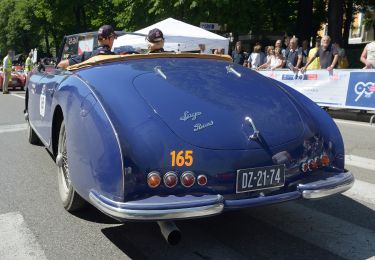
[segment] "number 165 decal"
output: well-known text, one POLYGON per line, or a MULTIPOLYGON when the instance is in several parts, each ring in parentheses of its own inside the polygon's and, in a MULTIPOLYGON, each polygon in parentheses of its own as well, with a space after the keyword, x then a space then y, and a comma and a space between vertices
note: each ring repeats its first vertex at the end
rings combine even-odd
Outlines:
POLYGON ((183 166, 191 166, 193 163, 193 152, 192 150, 180 151, 177 152, 173 150, 170 154, 171 156, 171 165, 172 167, 176 166, 176 165, 180 167, 183 166))

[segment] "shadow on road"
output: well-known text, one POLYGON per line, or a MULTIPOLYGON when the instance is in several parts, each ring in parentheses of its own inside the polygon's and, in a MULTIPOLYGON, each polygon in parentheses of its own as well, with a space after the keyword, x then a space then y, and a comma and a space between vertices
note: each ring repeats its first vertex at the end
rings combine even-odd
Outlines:
MULTIPOLYGON (((318 259, 340 259, 340 256, 326 250, 319 246, 312 244, 293 234, 293 230, 287 233, 282 231, 273 225, 267 224, 268 220, 278 214, 277 207, 283 209, 284 204, 240 211, 230 212, 214 217, 202 219, 179 221, 175 222, 182 232, 182 242, 176 246, 169 246, 164 240, 156 223, 138 222, 129 222, 117 227, 102 228, 102 233, 115 245, 129 257, 136 259, 239 259, 318 259), (254 215, 260 209, 265 215, 265 219, 260 219, 254 215)), ((292 214, 301 214, 300 211, 293 212, 293 207, 303 206, 309 209, 332 216, 369 230, 375 230, 375 222, 370 220, 375 219, 375 212, 370 208, 342 195, 338 195, 321 201, 299 202, 293 202, 289 203, 287 211, 292 214)), ((363 260, 375 256, 368 251, 364 250, 359 253, 363 260)), ((306 215, 306 223, 297 223, 296 225, 306 225, 310 216, 306 215)), ((327 220, 323 218, 318 220, 323 224, 327 220)), ((285 222, 294 221, 290 219, 284 219, 285 222)), ((306 230, 306 232, 314 232, 314 230, 306 230)))

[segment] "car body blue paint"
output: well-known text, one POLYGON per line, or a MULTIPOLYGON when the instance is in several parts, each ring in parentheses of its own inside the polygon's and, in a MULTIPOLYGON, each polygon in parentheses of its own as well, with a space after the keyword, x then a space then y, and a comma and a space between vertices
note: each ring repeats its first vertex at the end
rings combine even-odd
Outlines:
POLYGON ((148 209, 150 200, 156 205, 153 209, 174 209, 173 201, 177 200, 180 205, 201 206, 207 203, 223 202, 226 210, 280 202, 301 197, 298 185, 319 182, 319 187, 335 187, 348 181, 350 173, 344 178, 339 178, 344 171, 344 147, 340 132, 331 118, 312 101, 285 85, 266 78, 255 72, 233 64, 234 69, 241 74, 241 78, 225 70, 230 63, 218 60, 187 58, 161 58, 130 60, 101 64, 71 72, 56 70, 46 73, 34 72, 28 81, 29 103, 28 111, 31 124, 48 148, 52 150, 52 116, 57 105, 62 108, 67 131, 68 158, 73 186, 82 197, 89 201, 90 192, 106 203, 120 207, 148 209), (286 182, 284 187, 236 194, 237 170, 271 165, 286 164, 286 182), (149 172, 158 170, 162 175, 171 170, 180 175, 187 170, 193 171, 196 175, 205 174, 209 180, 205 187, 195 184, 191 189, 178 184, 173 190, 162 185, 154 189, 148 187, 146 179, 149 172), (331 165, 315 172, 304 173, 300 172, 300 164, 310 158, 321 155, 325 151, 332 160, 331 165), (194 162, 192 166, 172 167, 170 152, 193 150, 194 162), (244 118, 250 116, 261 134, 259 141, 248 139, 254 130, 244 118), (40 98, 44 86, 48 96, 45 114, 41 117, 40 98), (213 125, 194 132, 195 125, 213 121, 213 125), (182 121, 185 112, 202 114, 182 121), (327 186, 323 181, 329 177, 340 176, 327 186), (165 73, 166 79, 154 71, 157 66, 165 73))

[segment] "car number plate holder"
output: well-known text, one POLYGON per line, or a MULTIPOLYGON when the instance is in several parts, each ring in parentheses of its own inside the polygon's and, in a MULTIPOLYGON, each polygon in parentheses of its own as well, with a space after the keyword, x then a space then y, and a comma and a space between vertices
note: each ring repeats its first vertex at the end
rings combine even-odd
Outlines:
POLYGON ((273 188, 280 187, 284 186, 285 180, 285 165, 275 165, 271 166, 259 167, 255 168, 241 169, 237 170, 236 193, 250 192, 252 191, 268 189, 273 188))

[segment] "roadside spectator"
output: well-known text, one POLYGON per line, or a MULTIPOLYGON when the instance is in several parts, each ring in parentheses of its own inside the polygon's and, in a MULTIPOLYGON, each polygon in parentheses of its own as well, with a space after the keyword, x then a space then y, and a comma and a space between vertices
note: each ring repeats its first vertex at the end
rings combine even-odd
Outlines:
POLYGON ((301 67, 302 61, 302 52, 301 48, 298 48, 298 38, 294 37, 290 39, 289 45, 289 49, 286 49, 285 54, 286 67, 294 71, 299 71, 297 70, 301 67))
POLYGON ((302 43, 302 66, 306 65, 308 60, 309 46, 309 42, 306 40, 305 39, 302 43))
POLYGON ((274 46, 266 46, 265 50, 266 54, 265 63, 266 63, 272 58, 270 57, 274 57, 274 46))
MULTIPOLYGON (((261 65, 265 63, 266 63, 267 59, 266 55, 267 51, 266 49, 264 53, 262 50, 262 46, 260 42, 258 42, 257 41, 256 46, 259 46, 260 52, 260 64, 258 65, 261 65)), ((266 48, 268 48, 267 46, 266 48)))
POLYGON ((365 69, 371 69, 375 68, 375 41, 372 42, 367 44, 364 49, 361 55, 360 60, 361 62, 365 64, 364 70, 365 69))
POLYGON ((285 50, 282 45, 282 41, 283 40, 279 39, 277 40, 276 41, 274 47, 276 48, 274 49, 279 48, 280 48, 280 50, 282 53, 283 56, 285 54, 285 50))
POLYGON ((31 72, 33 68, 32 60, 33 54, 34 53, 30 52, 25 62, 25 68, 24 70, 25 72, 26 77, 30 71, 31 72))
POLYGON ((259 45, 255 45, 253 49, 253 51, 250 55, 248 59, 248 67, 250 68, 257 69, 261 64, 262 66, 261 59, 261 54, 260 56, 261 50, 261 46, 259 45))
POLYGON ((258 67, 258 69, 269 69, 273 70, 279 68, 280 68, 284 65, 282 63, 283 61, 281 51, 281 49, 279 48, 275 48, 272 46, 268 46, 268 51, 267 62, 258 67), (276 53, 277 51, 277 55, 276 53))
MULTIPOLYGON (((320 37, 316 37, 315 46, 314 48, 310 49, 310 50, 308 54, 308 62, 315 56, 320 47, 321 39, 320 37)), ((310 70, 320 69, 320 59, 321 58, 317 57, 309 64, 311 65, 307 66, 307 69, 310 70)))
POLYGON ((221 49, 217 48, 215 50, 214 48, 213 54, 222 55, 224 55, 224 50, 222 47, 221 49))
POLYGON ((3 62, 3 73, 4 77, 3 80, 3 84, 2 88, 3 94, 9 94, 8 87, 9 81, 11 81, 12 63, 12 62, 14 58, 14 54, 13 50, 8 50, 8 55, 4 57, 3 62))
POLYGON ((282 54, 282 48, 275 48, 275 58, 276 58, 274 63, 273 65, 271 61, 271 69, 279 69, 283 68, 285 64, 285 60, 283 55, 282 54))
POLYGON ((242 49, 242 45, 241 41, 238 41, 236 44, 235 48, 232 53, 232 56, 233 62, 238 64, 243 65, 245 58, 244 51, 242 49))
POLYGON ((206 50, 206 48, 205 44, 198 44, 199 49, 201 54, 204 54, 206 50))
POLYGON ((346 56, 345 49, 340 47, 340 44, 338 43, 334 43, 334 47, 337 49, 339 57, 338 62, 337 68, 340 69, 345 69, 349 67, 349 63, 347 58, 346 56))
POLYGON ((336 48, 331 44, 331 40, 329 36, 324 36, 321 41, 321 45, 319 49, 315 55, 300 71, 304 72, 308 66, 315 58, 319 57, 320 59, 320 68, 322 69, 326 69, 330 72, 336 67, 338 60, 338 52, 336 48))
POLYGON ((290 36, 286 36, 284 39, 284 51, 282 51, 283 56, 285 57, 285 54, 286 52, 289 48, 291 38, 290 36))

